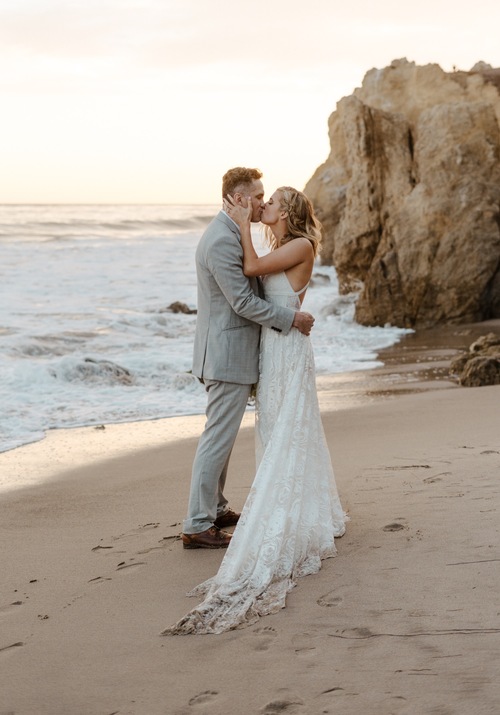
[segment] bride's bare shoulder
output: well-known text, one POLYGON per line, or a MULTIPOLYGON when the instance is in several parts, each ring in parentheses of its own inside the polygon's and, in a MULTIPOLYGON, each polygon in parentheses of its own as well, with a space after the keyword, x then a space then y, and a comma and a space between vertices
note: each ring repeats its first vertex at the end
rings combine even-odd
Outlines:
POLYGON ((309 253, 314 253, 313 247, 310 241, 306 237, 300 236, 288 241, 281 246, 281 248, 286 248, 295 252, 299 252, 304 254, 304 257, 308 257, 309 253))

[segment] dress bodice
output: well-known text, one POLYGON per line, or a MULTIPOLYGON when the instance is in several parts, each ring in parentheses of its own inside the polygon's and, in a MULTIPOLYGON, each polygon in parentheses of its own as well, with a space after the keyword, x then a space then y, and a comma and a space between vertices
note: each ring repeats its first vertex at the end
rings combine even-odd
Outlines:
POLYGON ((300 295, 308 288, 309 282, 299 291, 294 291, 285 272, 280 272, 263 276, 263 282, 266 299, 273 303, 296 309, 300 309, 300 295))

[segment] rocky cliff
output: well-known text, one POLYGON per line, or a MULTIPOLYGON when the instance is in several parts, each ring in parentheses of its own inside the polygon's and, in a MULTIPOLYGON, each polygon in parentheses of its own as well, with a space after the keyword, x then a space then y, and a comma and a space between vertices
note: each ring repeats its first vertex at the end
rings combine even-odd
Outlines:
POLYGON ((418 66, 404 59, 392 62, 388 68, 370 70, 352 96, 343 98, 329 119, 331 152, 326 162, 319 167, 304 189, 314 204, 325 229, 324 262, 335 264, 342 292, 360 291, 355 315, 359 323, 370 325, 394 324, 403 327, 426 327, 445 322, 473 322, 500 316, 500 72, 480 62, 469 72, 446 73, 437 65, 418 66))

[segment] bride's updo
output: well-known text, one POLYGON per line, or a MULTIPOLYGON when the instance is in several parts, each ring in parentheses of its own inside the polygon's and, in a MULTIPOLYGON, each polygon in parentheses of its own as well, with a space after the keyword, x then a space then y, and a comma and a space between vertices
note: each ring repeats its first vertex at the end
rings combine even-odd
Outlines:
POLYGON ((280 195, 280 208, 287 212, 287 228, 286 233, 279 244, 270 227, 266 226, 265 231, 265 237, 272 250, 298 237, 304 237, 308 239, 312 245, 315 257, 319 252, 322 235, 322 226, 318 219, 316 218, 312 204, 306 195, 302 192, 288 186, 284 186, 277 189, 280 195))

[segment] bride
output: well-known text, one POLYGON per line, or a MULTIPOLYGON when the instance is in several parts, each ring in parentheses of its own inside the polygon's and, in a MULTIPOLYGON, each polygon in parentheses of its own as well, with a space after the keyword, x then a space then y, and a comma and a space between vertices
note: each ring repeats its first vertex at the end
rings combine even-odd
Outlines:
MULTIPOLYGON (((314 360, 310 338, 294 329, 286 335, 263 326, 261 335, 259 377, 256 399, 256 452, 257 472, 242 513, 217 574, 187 594, 205 598, 176 624, 162 631, 162 635, 220 633, 253 623, 258 617, 275 612, 284 607, 287 593, 294 587, 298 578, 319 571, 322 559, 335 555, 334 538, 344 534, 347 519, 339 500, 317 400, 314 360)), ((229 199, 224 202, 224 210, 240 226, 246 276, 262 276, 266 300, 299 310, 308 287, 321 237, 321 228, 308 198, 301 192, 287 186, 276 190, 263 209, 261 219, 271 252, 259 258, 252 244, 250 228, 251 208, 247 209, 229 199)))

